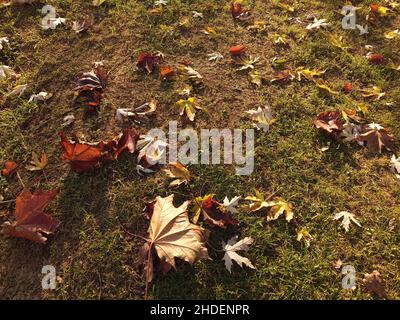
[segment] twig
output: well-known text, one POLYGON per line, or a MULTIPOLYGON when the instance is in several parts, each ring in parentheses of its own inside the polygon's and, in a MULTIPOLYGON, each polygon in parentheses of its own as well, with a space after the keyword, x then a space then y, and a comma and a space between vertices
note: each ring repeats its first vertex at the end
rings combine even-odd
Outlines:
POLYGON ((15 199, 11 200, 2 201, 1 200, 0 205, 9 203, 14 202, 17 200, 15 199))
POLYGON ((25 184, 24 184, 18 171, 16 173, 20 183, 25 190, 25 184))

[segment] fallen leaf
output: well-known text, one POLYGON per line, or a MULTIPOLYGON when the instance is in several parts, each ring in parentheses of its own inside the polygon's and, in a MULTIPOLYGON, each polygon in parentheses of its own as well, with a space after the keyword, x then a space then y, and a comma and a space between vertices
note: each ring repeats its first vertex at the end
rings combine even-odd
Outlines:
POLYGON ((14 80, 18 76, 11 67, 4 65, 0 65, 0 81, 1 79, 3 80, 9 78, 14 78, 14 80))
POLYGON ((169 81, 173 79, 175 75, 175 73, 172 67, 170 66, 162 66, 160 69, 160 77, 162 80, 166 80, 169 81))
POLYGON ((43 243, 47 240, 42 234, 49 234, 54 233, 60 223, 58 220, 43 212, 49 202, 53 200, 59 192, 53 191, 46 192, 39 190, 32 194, 28 189, 24 189, 21 194, 17 197, 14 215, 15 215, 15 221, 11 222, 6 222, 3 224, 1 233, 7 237, 14 237, 23 238, 38 243, 43 243))
POLYGON ((247 48, 243 45, 235 45, 237 46, 230 47, 229 50, 230 54, 234 57, 236 57, 241 56, 245 54, 247 48))
POLYGON ((400 157, 396 158, 397 157, 393 154, 391 158, 391 171, 396 174, 396 178, 400 180, 400 157))
POLYGON ((360 92, 364 98, 374 98, 375 101, 379 100, 387 93, 382 92, 380 88, 376 86, 371 87, 373 88, 361 89, 360 92))
POLYGON ((373 153, 382 153, 382 149, 384 148, 389 151, 392 151, 394 148, 393 144, 394 138, 388 131, 387 129, 375 123, 363 125, 360 128, 360 134, 357 135, 357 140, 361 142, 365 143, 369 151, 373 153))
POLYGON ((325 27, 329 25, 329 24, 326 19, 320 19, 314 18, 314 21, 308 25, 307 26, 306 28, 307 30, 320 29, 321 27, 325 27))
POLYGON ((69 163, 72 170, 79 173, 80 172, 91 170, 92 168, 100 166, 101 163, 109 153, 104 143, 90 144, 83 142, 77 142, 68 140, 62 131, 60 144, 61 144, 63 153, 62 154, 61 159, 69 163))
POLYGON ((187 99, 181 99, 175 103, 180 107, 180 114, 181 116, 185 114, 187 114, 186 115, 190 121, 194 121, 196 112, 196 108, 198 110, 204 110, 197 102, 195 98, 194 97, 190 97, 187 99))
POLYGON ((187 211, 188 202, 184 202, 180 207, 176 208, 173 204, 174 195, 171 195, 165 198, 157 197, 148 232, 149 238, 142 249, 142 254, 144 258, 145 264, 146 281, 150 282, 153 278, 154 272, 152 254, 154 251, 160 260, 162 273, 168 272, 172 267, 175 268, 175 258, 179 258, 191 264, 200 259, 205 259, 209 258, 205 243, 208 233, 202 228, 189 222, 187 211))
POLYGON ((212 61, 218 61, 224 58, 222 54, 218 52, 214 52, 206 55, 210 58, 207 60, 212 61))
POLYGON ((341 223, 341 225, 346 232, 348 232, 350 225, 353 221, 357 226, 361 227, 361 224, 356 220, 355 215, 349 212, 345 211, 341 211, 341 212, 335 214, 333 218, 333 220, 336 220, 343 219, 341 223))
POLYGON ((318 129, 322 130, 330 134, 336 135, 339 133, 343 131, 343 127, 344 123, 341 118, 341 112, 337 111, 326 111, 321 113, 315 118, 313 122, 315 127, 318 129))
POLYGON ((93 24, 93 22, 92 18, 88 15, 85 16, 85 17, 77 21, 74 21, 73 23, 72 30, 73 30, 78 34, 88 30, 93 24))
POLYGON ((171 162, 170 164, 169 162, 167 169, 164 170, 166 173, 170 178, 174 178, 175 180, 170 183, 170 186, 175 187, 173 186, 178 186, 182 184, 188 184, 191 176, 189 170, 179 162, 171 162))
POLYGON ((193 218, 193 222, 197 223, 199 219, 204 221, 211 226, 216 226, 222 228, 226 228, 227 225, 232 225, 237 224, 237 220, 232 217, 229 212, 224 210, 224 206, 220 203, 214 199, 214 194, 210 194, 203 197, 197 197, 195 204, 195 214, 193 218))
POLYGON ((124 151, 127 151, 132 154, 136 151, 136 145, 139 138, 139 134, 136 129, 132 128, 130 129, 125 129, 123 132, 118 138, 115 143, 114 149, 113 153, 116 160, 124 151))
POLYGON ((32 159, 30 163, 30 165, 26 166, 26 169, 30 171, 40 171, 44 169, 47 166, 48 162, 47 155, 43 152, 40 158, 40 160, 35 152, 32 152, 32 159))
POLYGON ((12 97, 16 96, 21 97, 25 92, 28 86, 29 85, 25 84, 23 85, 18 85, 10 92, 5 96, 8 97, 12 97))
POLYGON ((285 214, 286 221, 289 222, 293 219, 293 213, 291 204, 290 204, 283 199, 279 197, 275 197, 273 201, 266 201, 264 197, 260 192, 256 191, 256 195, 247 197, 244 199, 251 202, 247 207, 250 212, 260 211, 263 207, 269 209, 266 218, 268 222, 274 220, 278 219, 282 214, 285 214))
POLYGON ((302 242, 300 241, 304 241, 306 247, 309 247, 311 243, 314 239, 308 231, 304 228, 299 228, 297 231, 297 241, 302 242))
POLYGON ((225 263, 226 268, 231 274, 232 260, 234 261, 241 267, 245 265, 250 268, 255 269, 255 268, 249 259, 241 256, 236 252, 241 251, 249 251, 249 246, 255 241, 251 237, 247 237, 237 242, 238 236, 233 236, 226 244, 223 240, 222 244, 222 248, 225 253, 223 259, 225 263))
POLYGON ((380 298, 387 298, 387 293, 385 288, 385 284, 381 278, 380 273, 375 270, 371 273, 366 273, 364 276, 363 282, 364 286, 363 290, 369 293, 377 296, 380 298))
POLYGON ((35 103, 35 104, 40 102, 44 102, 50 99, 53 95, 51 93, 43 92, 38 93, 40 94, 35 94, 30 96, 29 102, 31 102, 35 103))
POLYGON ((4 167, 1 172, 1 173, 4 177, 8 177, 13 175, 17 171, 18 167, 17 163, 16 163, 13 161, 6 161, 4 165, 4 167))
POLYGON ((241 71, 249 69, 254 69, 256 64, 259 62, 260 58, 258 57, 253 58, 252 56, 247 57, 240 57, 236 59, 235 58, 235 63, 239 65, 241 65, 241 67, 237 69, 237 71, 241 71))
POLYGON ((370 64, 379 65, 384 63, 385 59, 384 55, 380 54, 372 53, 368 53, 367 56, 366 56, 370 64))
POLYGON ((149 74, 153 72, 154 70, 158 65, 160 61, 160 56, 158 55, 141 52, 139 55, 136 65, 139 70, 146 70, 149 74))
POLYGON ((238 213, 238 211, 236 208, 238 205, 238 203, 241 198, 241 196, 236 196, 230 200, 229 199, 228 197, 225 197, 223 202, 222 207, 228 212, 234 214, 238 213))
POLYGON ((256 122, 254 125, 258 130, 262 130, 267 133, 269 131, 270 125, 277 121, 272 117, 272 111, 269 105, 267 105, 263 108, 260 107, 256 110, 252 110, 246 111, 250 116, 256 122))
POLYGON ((274 73, 271 80, 270 81, 271 83, 276 82, 289 82, 294 80, 295 79, 295 75, 294 75, 288 70, 284 70, 282 71, 278 71, 274 73))

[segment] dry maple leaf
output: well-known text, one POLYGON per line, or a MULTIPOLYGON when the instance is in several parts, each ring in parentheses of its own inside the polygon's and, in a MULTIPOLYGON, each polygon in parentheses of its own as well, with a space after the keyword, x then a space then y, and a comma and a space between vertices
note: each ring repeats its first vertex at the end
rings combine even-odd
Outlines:
POLYGON ((167 169, 164 169, 168 176, 176 179, 170 183, 170 186, 178 186, 184 183, 184 184, 188 184, 191 176, 189 170, 179 162, 171 162, 170 164, 169 162, 167 169))
POLYGON ((251 202, 247 207, 250 212, 260 211, 263 208, 270 208, 267 214, 266 218, 268 222, 274 220, 278 219, 282 214, 285 214, 286 221, 289 222, 293 219, 293 213, 291 204, 290 204, 283 199, 279 197, 275 197, 273 201, 266 201, 264 197, 260 192, 256 191, 255 195, 247 197, 244 199, 251 202))
POLYGON ((252 18, 251 13, 250 11, 244 9, 244 8, 243 4, 234 2, 235 3, 231 3, 231 13, 233 18, 238 20, 241 21, 247 21, 252 18))
POLYGON ((341 225, 346 232, 348 232, 351 222, 354 222, 357 226, 361 227, 361 225, 357 220, 355 217, 355 215, 349 212, 345 211, 341 211, 341 212, 335 214, 333 218, 333 220, 338 220, 342 218, 343 218, 341 225))
POLYGON ((72 170, 76 172, 80 172, 87 171, 95 167, 99 166, 109 152, 106 147, 104 143, 93 144, 89 144, 85 142, 80 142, 72 141, 68 140, 63 131, 61 134, 61 144, 63 151, 61 158, 63 160, 69 162, 72 170))
POLYGON ((78 34, 88 30, 93 24, 93 22, 92 18, 88 15, 85 16, 85 17, 77 21, 74 21, 73 23, 72 30, 73 30, 78 34))
POLYGON ((154 272, 152 254, 156 253, 161 262, 160 266, 163 273, 168 272, 173 266, 175 269, 175 258, 181 259, 191 264, 200 259, 205 259, 209 258, 207 249, 205 245, 205 241, 208 235, 205 229, 191 223, 188 218, 187 207, 189 202, 187 201, 177 208, 173 204, 174 194, 165 198, 157 197, 154 206, 154 210, 152 215, 148 232, 149 238, 142 249, 142 254, 146 261, 145 266, 146 278, 147 282, 152 281, 154 272))
POLYGON ((142 52, 139 55, 136 65, 139 70, 146 70, 149 74, 153 72, 158 65, 160 61, 160 55, 152 54, 150 54, 142 52))
POLYGON ((115 142, 115 146, 114 147, 115 151, 113 152, 116 159, 126 150, 130 153, 134 153, 136 150, 136 145, 139 138, 139 134, 136 129, 132 128, 130 129, 125 129, 115 142))
POLYGON ((309 247, 311 243, 314 239, 310 233, 309 232, 309 231, 304 228, 299 228, 297 231, 297 238, 296 238, 298 242, 304 241, 306 247, 309 247))
POLYGON ((378 124, 373 123, 369 124, 360 126, 360 132, 357 136, 356 140, 365 143, 369 151, 373 153, 382 153, 382 149, 384 148, 389 151, 393 151, 393 145, 394 137, 390 134, 389 134, 388 130, 378 124))
POLYGON ((26 166, 26 169, 30 171, 40 171, 44 169, 47 166, 48 162, 47 155, 43 152, 40 158, 40 160, 35 152, 32 152, 32 159, 30 163, 30 165, 26 166))
POLYGON ((337 111, 326 111, 321 113, 315 118, 313 122, 316 128, 324 131, 328 133, 329 134, 336 135, 343 131, 344 127, 343 129, 344 122, 341 118, 341 112, 337 111))
POLYGON ((380 274, 378 271, 374 270, 373 272, 369 274, 367 272, 364 276, 363 282, 364 284, 364 291, 365 291, 378 296, 380 298, 387 298, 387 293, 385 289, 385 285, 383 281, 380 276, 380 274))
POLYGON ((223 259, 225 263, 226 268, 231 274, 232 260, 235 261, 241 268, 244 264, 250 268, 255 269, 255 268, 249 259, 241 256, 236 251, 248 251, 249 247, 254 241, 251 237, 247 237, 237 242, 238 236, 233 236, 226 244, 223 240, 222 244, 222 248, 225 253, 223 259))
POLYGON ((194 97, 190 97, 187 99, 181 99, 175 103, 179 106, 180 110, 180 116, 186 114, 186 115, 190 121, 194 121, 196 113, 196 109, 204 111, 205 109, 203 108, 199 105, 194 97))
POLYGON ((39 243, 43 243, 47 240, 42 234, 49 234, 54 233, 60 223, 58 220, 43 212, 49 202, 53 200, 59 192, 53 191, 46 192, 39 190, 32 194, 29 190, 25 189, 16 199, 16 205, 14 214, 15 218, 15 222, 5 222, 2 227, 2 234, 7 237, 15 237, 22 238, 39 243))
POLYGON ((169 81, 173 79, 175 75, 175 73, 172 67, 170 66, 162 66, 160 70, 160 78, 163 80, 169 81))
POLYGON ((98 107, 100 104, 102 96, 102 93, 107 84, 107 78, 108 78, 106 70, 100 64, 96 63, 94 69, 90 72, 84 73, 82 77, 78 80, 76 86, 73 90, 76 91, 76 97, 84 101, 87 106, 92 107, 98 107))
POLYGON ((5 177, 11 176, 12 175, 17 171, 18 165, 13 161, 6 161, 4 165, 4 167, 1 172, 1 174, 5 177))
POLYGON ((292 74, 291 71, 287 70, 281 70, 283 71, 278 71, 273 74, 271 79, 270 80, 271 83, 276 82, 284 82, 284 83, 292 81, 295 79, 295 75, 292 74))
POLYGON ((210 194, 203 197, 197 197, 196 199, 195 214, 193 218, 193 222, 197 223, 200 218, 204 221, 211 226, 216 226, 222 228, 226 228, 227 225, 233 225, 238 223, 238 221, 232 217, 229 211, 225 209, 224 205, 215 200, 213 194, 210 194))

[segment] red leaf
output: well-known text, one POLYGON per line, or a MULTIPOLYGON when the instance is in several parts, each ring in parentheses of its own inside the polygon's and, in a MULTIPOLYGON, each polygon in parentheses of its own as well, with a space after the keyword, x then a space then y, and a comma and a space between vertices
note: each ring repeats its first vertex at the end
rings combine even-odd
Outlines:
POLYGON ((63 151, 61 159, 65 161, 69 162, 72 170, 76 172, 81 172, 89 170, 95 167, 100 165, 101 161, 104 159, 108 152, 107 145, 102 142, 95 145, 91 145, 86 143, 74 142, 68 140, 63 131, 61 134, 61 144, 63 151))
POLYGON ((60 223, 58 220, 43 212, 49 202, 53 200, 59 192, 53 191, 46 192, 39 190, 32 194, 29 190, 25 189, 16 199, 16 205, 14 214, 15 216, 15 221, 11 223, 7 222, 3 225, 2 234, 7 237, 15 237, 22 238, 39 243, 43 243, 47 240, 42 234, 49 234, 54 233, 60 223))
POLYGON ((17 171, 18 165, 13 161, 8 161, 4 163, 4 168, 1 172, 1 174, 5 177, 11 176, 12 175, 17 171))
POLYGON ((370 64, 379 65, 379 64, 383 64, 385 59, 383 54, 372 54, 372 53, 367 55, 367 58, 370 64))
POLYGON ((229 213, 230 212, 225 212, 220 208, 222 208, 222 204, 213 199, 213 195, 207 195, 203 200, 201 204, 201 210, 202 208, 201 216, 203 220, 207 223, 212 226, 217 226, 221 228, 226 228, 227 224, 228 225, 238 224, 237 220, 233 219, 229 213))
POLYGON ((238 3, 231 3, 231 13, 233 18, 237 18, 239 16, 243 13, 243 8, 242 4, 238 3))
POLYGON ((161 57, 154 55, 141 52, 138 58, 137 64, 136 64, 138 69, 146 70, 149 74, 153 72, 155 68, 158 65, 160 58, 161 57))
POLYGON ((376 13, 378 13, 380 6, 377 4, 371 4, 370 7, 371 12, 376 13))
POLYGON ((343 89, 342 89, 345 93, 349 93, 353 91, 353 87, 352 83, 346 83, 343 87, 343 89))
POLYGON ((133 154, 136 150, 136 145, 137 141, 139 138, 139 134, 136 130, 132 128, 133 129, 125 129, 116 142, 115 150, 114 155, 116 159, 120 156, 120 154, 126 150, 133 154))
POLYGON ((244 54, 247 48, 243 45, 237 45, 232 47, 229 49, 229 53, 230 52, 232 56, 239 56, 244 54))

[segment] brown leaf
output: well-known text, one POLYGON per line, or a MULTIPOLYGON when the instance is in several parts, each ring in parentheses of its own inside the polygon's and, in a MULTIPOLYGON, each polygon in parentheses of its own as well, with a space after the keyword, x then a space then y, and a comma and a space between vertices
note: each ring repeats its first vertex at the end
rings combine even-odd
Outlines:
POLYGON ((183 203, 180 207, 176 208, 173 204, 174 195, 171 195, 165 198, 157 197, 150 223, 149 230, 149 238, 143 247, 141 251, 145 263, 146 280, 150 282, 153 278, 154 269, 152 255, 155 252, 160 260, 160 266, 163 273, 168 272, 173 266, 175 269, 175 258, 181 259, 191 264, 200 259, 208 258, 208 253, 205 245, 205 241, 208 235, 204 229, 196 225, 189 222, 187 211, 188 202, 183 203))
POLYGON ((11 176, 15 173, 16 173, 18 166, 14 161, 6 161, 4 165, 4 168, 1 172, 1 174, 5 177, 11 176))
POLYGON ((105 143, 89 144, 85 142, 77 142, 68 140, 63 131, 61 134, 61 144, 63 151, 61 158, 62 160, 67 161, 70 165, 72 170, 76 172, 80 172, 87 171, 95 167, 99 166, 101 162, 105 159, 106 155, 108 155, 109 151, 105 143))
POLYGON ((47 240, 42 234, 49 234, 54 233, 60 223, 58 220, 43 212, 49 202, 53 200, 59 192, 53 191, 46 192, 39 190, 33 193, 26 189, 16 198, 16 205, 14 214, 15 218, 15 222, 7 222, 3 224, 2 234, 7 237, 15 237, 22 238, 39 243, 43 243, 47 240))
POLYGON ((85 31, 93 25, 93 22, 90 16, 86 15, 85 17, 77 21, 74 21, 73 24, 72 28, 77 34, 81 33, 85 31))
POLYGON ((360 126, 360 132, 356 139, 361 142, 365 143, 369 151, 373 153, 382 153, 382 149, 384 148, 389 151, 392 151, 394 147, 393 144, 394 140, 395 140, 393 136, 389 133, 387 129, 378 124, 372 123, 370 124, 360 126))
POLYGON ((378 271, 374 270, 372 273, 368 274, 368 273, 364 275, 363 284, 364 282, 364 291, 368 292, 377 296, 380 298, 387 298, 387 293, 385 289, 385 285, 383 281, 380 276, 380 274, 378 271))
POLYGON ((344 123, 342 119, 341 118, 341 112, 337 111, 325 111, 327 112, 323 112, 316 117, 313 122, 315 126, 315 127, 328 133, 329 134, 337 135, 338 133, 342 132, 344 128, 343 127, 344 123))
POLYGON ((146 53, 142 52, 143 53, 140 53, 136 64, 137 68, 141 70, 146 70, 149 74, 152 73, 157 66, 160 60, 159 56, 146 53))
POLYGON ((295 79, 295 75, 294 75, 288 70, 282 70, 284 71, 279 71, 275 72, 272 76, 272 79, 270 80, 271 84, 273 82, 289 82, 294 80, 295 79))

